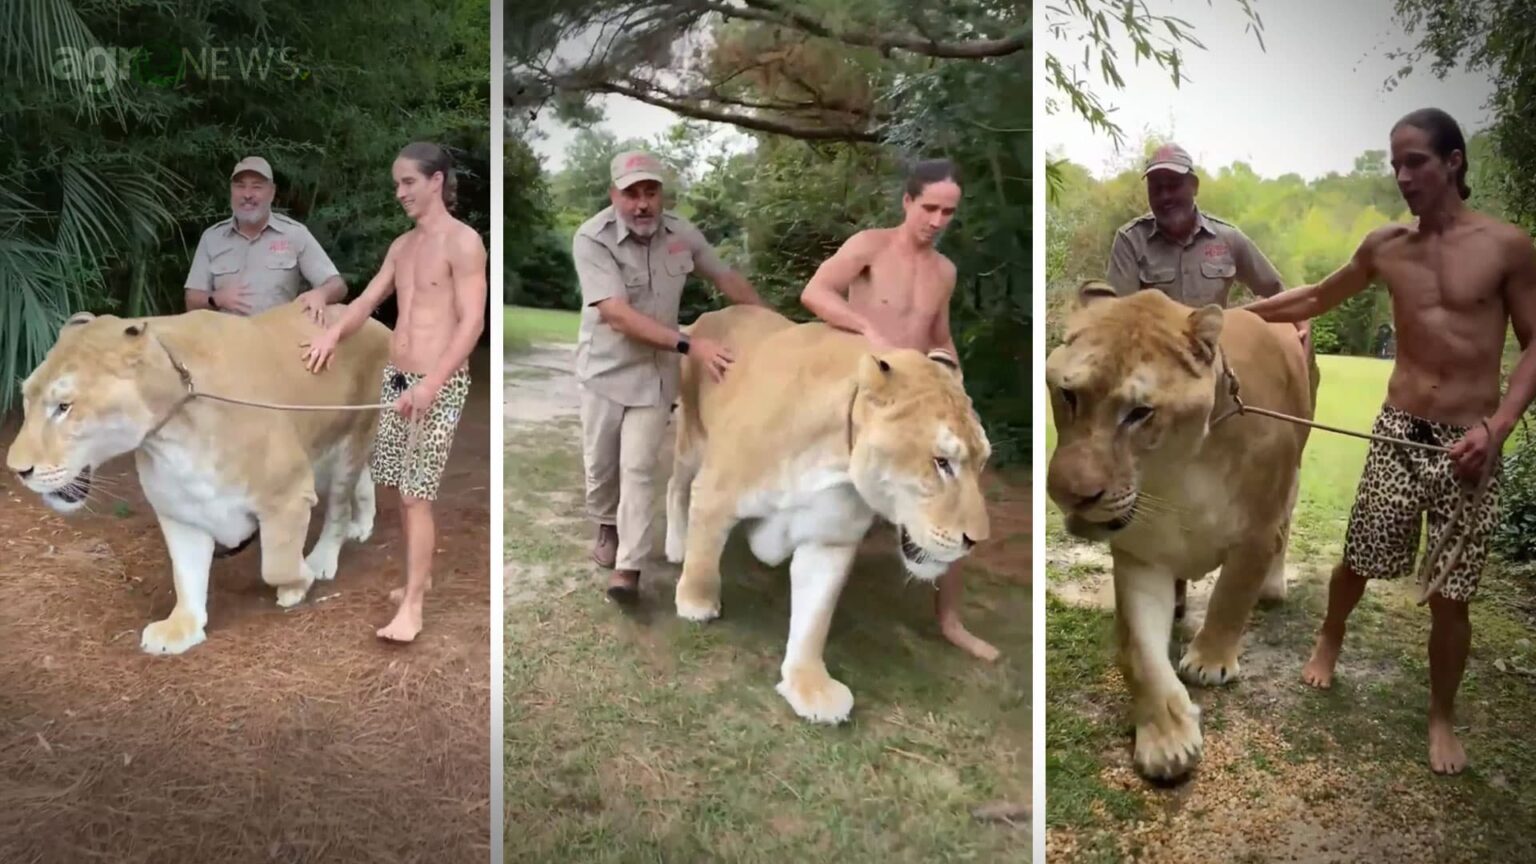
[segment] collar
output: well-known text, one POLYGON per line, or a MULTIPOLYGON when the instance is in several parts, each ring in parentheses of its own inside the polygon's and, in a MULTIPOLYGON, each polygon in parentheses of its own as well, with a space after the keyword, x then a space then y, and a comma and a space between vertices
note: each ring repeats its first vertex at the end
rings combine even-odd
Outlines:
POLYGON ((854 410, 857 400, 859 392, 859 385, 856 383, 849 401, 847 416, 847 441, 849 455, 851 459, 854 443, 854 410))
POLYGON ((1216 377, 1216 390, 1211 417, 1207 425, 1208 432, 1232 416, 1243 413, 1245 408, 1240 396, 1240 382, 1227 358, 1223 349, 1218 346, 1217 355, 1222 369, 1216 377))
MULTIPOLYGON (((190 401, 197 395, 190 372, 177 360, 168 347, 157 335, 150 336, 158 344, 177 373, 185 392, 171 408, 151 429, 143 438, 147 439, 154 436, 190 401)), ((147 329, 147 321, 143 326, 147 329)))
MULTIPOLYGON (((269 230, 282 234, 287 233, 285 227, 278 220, 278 213, 270 212, 266 222, 261 231, 257 234, 255 239, 258 239, 269 230)), ((228 221, 227 234, 249 240, 255 241, 240 232, 238 220, 231 216, 228 221)))

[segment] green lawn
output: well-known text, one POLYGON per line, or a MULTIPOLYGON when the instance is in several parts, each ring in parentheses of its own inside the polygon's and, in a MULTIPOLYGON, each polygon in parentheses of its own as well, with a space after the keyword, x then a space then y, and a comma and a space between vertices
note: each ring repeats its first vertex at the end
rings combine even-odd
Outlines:
MULTIPOLYGON (((1531 747, 1536 686, 1520 669, 1536 669, 1532 624, 1536 603, 1528 578, 1491 564, 1472 609, 1473 645, 1458 703, 1459 730, 1473 762, 1459 778, 1434 777, 1425 764, 1428 611, 1415 605, 1411 583, 1372 583, 1354 616, 1333 690, 1317 693, 1297 680, 1326 604, 1326 574, 1336 558, 1369 442, 1315 429, 1307 446, 1291 556, 1292 590, 1285 604, 1255 612, 1244 647, 1245 679, 1223 690, 1190 688, 1203 711, 1207 758, 1190 782, 1174 790, 1155 789, 1130 773, 1125 687, 1113 665, 1112 613, 1087 602, 1064 603, 1066 583, 1107 578, 1107 556, 1063 562, 1061 552, 1076 545, 1062 533, 1055 504, 1047 504, 1048 583, 1053 589, 1047 608, 1047 824, 1051 861, 1114 861, 1170 842, 1194 857, 1241 861, 1323 860, 1515 861, 1536 841, 1536 820, 1512 817, 1536 812, 1536 748, 1531 747), (1301 840, 1324 831, 1317 843, 1301 840)), ((1390 360, 1322 356, 1318 422, 1368 432, 1385 396, 1390 360)), ((1189 634, 1176 627, 1173 656, 1178 657, 1189 634)), ((1054 428, 1048 424, 1047 452, 1055 446, 1054 428)))
POLYGON ((722 617, 703 626, 678 619, 672 608, 677 568, 659 563, 645 572, 641 604, 629 611, 608 602, 602 588, 607 576, 587 558, 593 529, 584 512, 579 420, 568 415, 545 423, 508 418, 504 469, 507 584, 505 698, 506 861, 513 862, 847 862, 1028 861, 1029 817, 982 818, 974 812, 1000 802, 1031 802, 1031 593, 1027 562, 1028 477, 990 480, 986 492, 995 504, 994 539, 967 564, 964 602, 967 625, 1003 651, 995 664, 975 660, 941 639, 933 614, 933 589, 912 582, 903 574, 888 535, 860 557, 833 618, 825 653, 829 671, 852 688, 855 704, 850 722, 835 728, 800 721, 775 691, 789 620, 789 564, 771 569, 754 560, 738 534, 722 559, 722 617))
POLYGON ((570 311, 542 309, 513 306, 504 306, 504 353, 513 353, 527 349, 533 342, 576 342, 580 321, 579 313, 570 311))

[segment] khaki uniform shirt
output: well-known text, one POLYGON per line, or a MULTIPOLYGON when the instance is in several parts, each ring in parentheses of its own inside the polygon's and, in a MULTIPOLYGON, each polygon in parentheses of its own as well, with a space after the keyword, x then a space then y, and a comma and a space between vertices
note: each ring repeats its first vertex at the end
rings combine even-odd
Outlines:
POLYGON ((660 225, 649 241, 631 233, 610 205, 579 227, 573 239, 572 254, 582 294, 582 310, 575 361, 577 379, 592 392, 628 407, 668 405, 676 398, 680 356, 673 350, 661 350, 625 336, 604 323, 594 303, 620 296, 634 309, 666 327, 677 328, 682 291, 688 274, 695 271, 715 282, 728 270, 701 232, 687 220, 664 210, 660 225))
POLYGON ((301 293, 338 274, 338 270, 314 237, 304 225, 282 214, 272 213, 260 234, 253 240, 239 233, 232 217, 218 222, 203 232, 195 252, 185 286, 188 290, 210 292, 242 279, 251 290, 246 299, 253 314, 290 302, 301 293))
POLYGON ((1114 237, 1106 279, 1122 297, 1146 288, 1161 290, 1180 303, 1194 307, 1212 304, 1227 307, 1232 281, 1240 281, 1261 298, 1271 296, 1283 289, 1281 277, 1272 264, 1249 238, 1230 223, 1196 210, 1196 230, 1186 243, 1179 244, 1160 233, 1154 217, 1149 213, 1127 223, 1119 229, 1114 237))

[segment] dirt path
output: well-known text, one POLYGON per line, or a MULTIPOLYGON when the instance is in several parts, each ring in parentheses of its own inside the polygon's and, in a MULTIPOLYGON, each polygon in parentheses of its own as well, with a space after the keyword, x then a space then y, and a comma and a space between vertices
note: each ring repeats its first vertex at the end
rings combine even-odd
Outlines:
MULTIPOLYGON (((506 359, 506 409, 507 781, 507 861, 585 861, 1026 860, 1029 846, 1028 822, 984 818, 972 812, 997 799, 1027 802, 1030 787, 1028 499, 999 481, 991 484, 996 542, 979 552, 968 572, 967 616, 972 628, 998 643, 1005 658, 992 666, 963 656, 937 636, 930 591, 902 580, 887 537, 873 533, 843 596, 828 639, 827 663, 855 692, 854 719, 841 728, 811 726, 796 718, 773 690, 788 624, 787 568, 769 569, 751 559, 738 536, 724 553, 723 618, 702 627, 678 621, 670 608, 678 568, 659 560, 643 574, 641 603, 626 611, 603 595, 604 576, 587 557, 593 530, 583 510, 578 401, 569 346, 538 346, 506 359)), ((663 489, 671 466, 665 449, 657 478, 663 489)), ((661 502, 655 531, 666 531, 661 502)))
MULTIPOLYGON (((489 373, 483 350, 473 358, 474 388, 458 432, 437 512, 439 546, 425 632, 412 647, 385 645, 373 633, 393 612, 386 593, 401 582, 402 544, 394 490, 382 489, 371 541, 344 548, 337 581, 318 585, 298 608, 280 611, 260 577, 256 546, 213 565, 206 642, 181 656, 155 658, 138 651, 140 629, 168 613, 174 601, 164 543, 127 457, 108 464, 100 482, 124 499, 68 519, 55 515, 7 475, 0 481, 0 861, 465 862, 480 864, 488 857, 489 581, 489 373)), ((10 424, 0 437, 8 447, 16 428, 10 424)))
MULTIPOLYGON (((1536 706, 1535 692, 1491 665, 1519 644, 1497 583, 1474 617, 1474 647, 1458 707, 1461 730, 1475 764, 1461 778, 1434 777, 1423 763, 1427 671, 1423 659, 1427 611, 1414 605, 1411 585, 1374 583, 1354 618, 1334 689, 1320 694, 1297 680, 1326 600, 1327 560, 1302 560, 1289 569, 1290 594, 1283 604, 1258 610, 1244 643, 1242 680, 1226 689, 1190 688, 1202 710, 1207 749, 1203 763, 1190 781, 1172 789, 1154 789, 1131 769, 1124 685, 1111 663, 1113 594, 1106 549, 1077 543, 1053 531, 1048 541, 1049 594, 1062 604, 1048 612, 1048 652, 1065 642, 1097 653, 1051 664, 1049 741, 1072 740, 1071 753, 1056 745, 1056 758, 1075 770, 1053 772, 1048 782, 1049 815, 1048 854, 1053 861, 1239 862, 1522 861, 1536 824, 1508 820, 1536 799, 1532 777, 1517 777, 1509 758, 1531 765, 1519 732, 1536 706)), ((1214 577, 1190 584, 1187 619, 1175 628, 1174 659, 1201 624, 1214 577)))

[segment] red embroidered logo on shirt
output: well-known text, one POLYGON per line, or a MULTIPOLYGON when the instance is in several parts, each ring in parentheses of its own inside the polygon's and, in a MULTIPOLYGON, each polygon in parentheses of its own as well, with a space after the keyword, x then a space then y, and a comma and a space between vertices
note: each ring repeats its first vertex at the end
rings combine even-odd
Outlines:
POLYGON ((667 248, 668 254, 674 254, 688 250, 685 242, 681 241, 673 241, 667 248))
POLYGON ((1204 249, 1204 256, 1208 258, 1226 257, 1229 253, 1229 247, 1224 243, 1214 243, 1207 245, 1204 249))
POLYGON ((274 240, 269 246, 270 253, 279 254, 290 252, 290 246, 288 240, 274 240))

